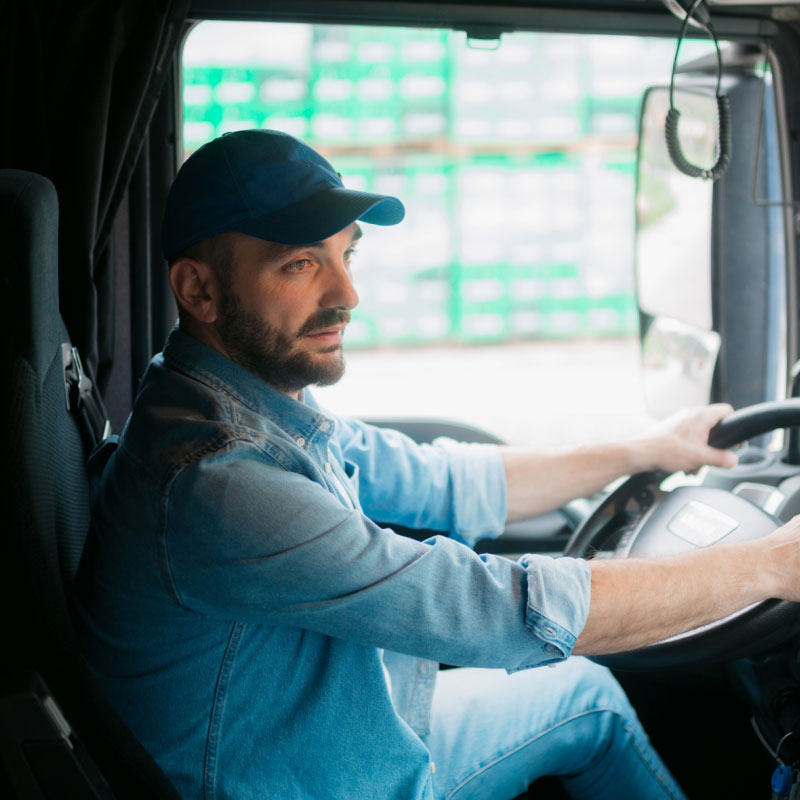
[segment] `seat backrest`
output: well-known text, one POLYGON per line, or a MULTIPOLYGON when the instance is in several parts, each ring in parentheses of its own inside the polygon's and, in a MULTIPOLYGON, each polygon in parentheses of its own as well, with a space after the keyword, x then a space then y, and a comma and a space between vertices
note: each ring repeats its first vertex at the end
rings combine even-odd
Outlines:
POLYGON ((58 206, 55 188, 49 180, 26 171, 0 169, 0 236, 3 264, 0 273, 0 362, 3 368, 0 389, 0 438, 6 474, 0 485, 2 522, 0 526, 0 642, 0 691, 26 674, 40 674, 118 797, 177 797, 168 780, 118 718, 96 686, 79 649, 70 618, 69 587, 79 561, 89 526, 89 497, 84 440, 76 416, 67 410, 63 355, 70 352, 69 339, 59 309, 58 261, 58 206))

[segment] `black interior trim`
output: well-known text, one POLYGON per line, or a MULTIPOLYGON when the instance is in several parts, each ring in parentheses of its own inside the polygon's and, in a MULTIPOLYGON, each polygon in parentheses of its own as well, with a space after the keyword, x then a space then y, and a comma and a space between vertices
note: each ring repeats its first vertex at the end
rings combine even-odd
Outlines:
MULTIPOLYGON (((360 2, 356 0, 328 0, 323 5, 316 0, 297 0, 290 4, 276 0, 238 0, 234 3, 226 3, 221 0, 193 0, 188 11, 191 19, 292 21, 326 24, 355 24, 438 27, 469 30, 488 26, 497 30, 532 30, 575 33, 677 36, 680 24, 659 0, 617 0, 613 2, 576 2, 555 4, 551 2, 508 2, 496 4, 447 0, 434 4, 420 0, 360 2)), ((747 36, 770 36, 777 32, 777 26, 768 17, 768 9, 759 9, 761 16, 745 17, 714 7, 715 28, 720 38, 747 36)))
MULTIPOLYGON (((555 510, 524 521, 507 524, 501 537, 478 540, 473 549, 479 553, 492 553, 515 557, 530 552, 552 554, 561 554, 573 530, 572 521, 560 510, 555 510)), ((382 527, 389 528, 397 533, 419 541, 438 535, 447 535, 444 531, 424 529, 413 529, 391 523, 376 522, 382 527)))
POLYGON ((378 427, 394 429, 408 436, 418 443, 430 443, 439 437, 448 437, 458 441, 499 445, 506 444, 503 440, 491 433, 471 424, 440 418, 397 418, 365 417, 362 421, 378 427))

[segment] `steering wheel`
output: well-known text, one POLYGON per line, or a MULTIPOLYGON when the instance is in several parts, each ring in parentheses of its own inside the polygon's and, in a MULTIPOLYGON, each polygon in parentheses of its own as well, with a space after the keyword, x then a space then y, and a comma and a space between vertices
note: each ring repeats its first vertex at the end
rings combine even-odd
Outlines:
MULTIPOLYGON (((746 498, 728 490, 699 486, 683 486, 670 491, 660 488, 667 472, 646 472, 631 476, 603 500, 571 536, 564 554, 575 557, 646 557, 672 555, 714 545, 721 542, 739 542, 765 537, 782 524, 777 518, 746 498)), ((714 660, 730 660, 760 653, 781 643, 800 630, 800 604, 771 599, 753 605, 718 621, 637 650, 596 657, 596 661, 617 669, 658 669, 714 660)), ((727 448, 776 429, 800 426, 800 398, 758 404, 737 411, 721 421, 710 431, 709 444, 721 448, 727 448)))

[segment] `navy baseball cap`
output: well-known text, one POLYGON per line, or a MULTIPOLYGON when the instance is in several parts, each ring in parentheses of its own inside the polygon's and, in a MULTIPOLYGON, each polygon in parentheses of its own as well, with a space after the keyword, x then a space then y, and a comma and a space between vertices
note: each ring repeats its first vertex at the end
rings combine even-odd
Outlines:
POLYGON ((395 197, 345 189, 339 175, 330 163, 305 143, 285 133, 271 130, 254 129, 228 133, 204 145, 191 155, 181 167, 169 191, 162 229, 162 252, 168 260, 199 240, 227 231, 236 231, 277 243, 299 245, 316 243, 336 234, 356 220, 382 225, 398 224, 406 214, 403 204, 395 197))

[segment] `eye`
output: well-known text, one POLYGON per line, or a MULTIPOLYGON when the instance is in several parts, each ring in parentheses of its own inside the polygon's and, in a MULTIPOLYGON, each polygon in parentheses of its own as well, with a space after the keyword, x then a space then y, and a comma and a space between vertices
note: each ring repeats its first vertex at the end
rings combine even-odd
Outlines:
POLYGON ((299 260, 288 264, 283 268, 287 271, 292 272, 299 272, 303 271, 311 266, 311 261, 308 259, 301 259, 299 260))
POLYGON ((352 260, 357 254, 357 249, 354 247, 347 249, 344 253, 344 259, 346 264, 350 264, 352 260))

